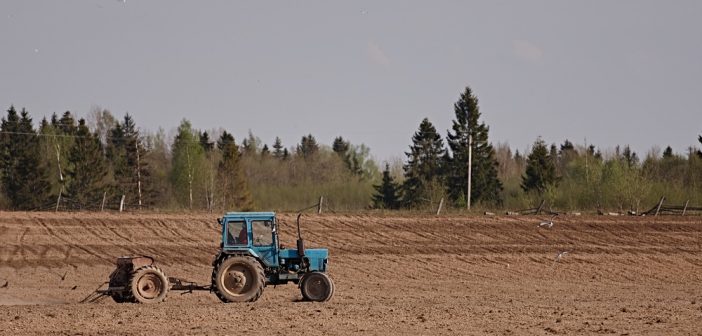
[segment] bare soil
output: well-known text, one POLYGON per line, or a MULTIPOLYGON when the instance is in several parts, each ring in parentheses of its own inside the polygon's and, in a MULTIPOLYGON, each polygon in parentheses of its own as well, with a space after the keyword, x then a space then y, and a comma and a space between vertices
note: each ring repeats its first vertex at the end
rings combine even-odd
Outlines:
MULTIPOLYGON (((207 285, 220 238, 216 215, 60 213, 24 213, 0 212, 0 335, 149 335, 294 334, 317 335, 380 334, 385 335, 588 334, 641 335, 702 335, 702 217, 557 217, 551 229, 538 228, 540 216, 498 217, 473 216, 447 217, 396 215, 309 215, 302 218, 306 246, 330 248, 330 274, 336 285, 336 296, 328 303, 300 302, 301 294, 295 285, 267 287, 260 301, 249 304, 223 304, 209 291, 183 295, 172 291, 165 302, 156 305, 116 304, 109 299, 95 304, 76 303, 106 280, 118 255, 153 255, 168 276, 187 278, 207 285)), ((294 214, 281 215, 283 243, 294 246, 294 214)))

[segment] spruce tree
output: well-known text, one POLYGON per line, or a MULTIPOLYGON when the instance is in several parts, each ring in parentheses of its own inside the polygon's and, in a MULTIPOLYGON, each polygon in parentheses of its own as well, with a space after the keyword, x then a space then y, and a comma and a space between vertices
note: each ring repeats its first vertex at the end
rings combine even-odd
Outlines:
POLYGON ((498 177, 497 167, 498 163, 495 157, 495 152, 488 138, 489 127, 480 121, 480 113, 477 98, 468 86, 454 105, 455 118, 452 127, 453 132, 448 131, 447 142, 453 156, 447 156, 447 172, 446 180, 448 193, 452 200, 459 204, 465 202, 467 190, 469 134, 472 153, 471 202, 486 202, 500 205, 502 201, 501 193, 503 189, 502 184, 498 177))
POLYGON ((7 117, 2 119, 0 126, 0 179, 2 183, 3 193, 9 201, 11 208, 17 210, 28 210, 40 208, 49 200, 49 185, 48 172, 42 163, 39 143, 36 131, 33 127, 32 120, 28 113, 24 108, 19 115, 12 105, 7 112, 7 117))
POLYGON ((527 160, 526 172, 522 179, 521 188, 526 192, 534 190, 541 196, 547 189, 547 188, 556 184, 557 180, 555 165, 547 147, 542 139, 538 138, 534 144, 531 153, 528 155, 527 160))
POLYGON ((343 158, 345 158, 347 153, 349 150, 350 146, 349 142, 344 140, 341 136, 335 138, 332 146, 332 150, 338 155, 343 158))
POLYGON ((113 173, 118 194, 125 195, 128 203, 138 207, 155 203, 156 195, 151 182, 151 173, 147 161, 143 159, 148 155, 147 149, 132 117, 127 113, 122 122, 117 122, 111 130, 106 151, 113 173))
POLYGON ((266 157, 270 156, 270 150, 266 143, 264 144, 261 150, 261 157, 266 157))
POLYGON ((311 159, 315 157, 319 150, 319 146, 315 138, 310 134, 306 136, 303 136, 300 143, 297 147, 297 155, 305 159, 311 159))
POLYGON ((664 159, 668 158, 672 158, 673 156, 673 151, 671 147, 669 146, 668 146, 664 149, 663 153, 663 157, 664 159))
POLYGON ((204 151, 207 153, 213 150, 214 148, 214 142, 210 141, 209 134, 205 131, 206 132, 201 132, 199 136, 200 143, 204 151))
POLYGON ((639 164, 639 160, 638 156, 635 152, 631 150, 629 145, 625 145, 622 155, 623 156, 623 160, 626 164, 628 168, 632 168, 638 165, 639 164))
POLYGON ((400 204, 400 200, 398 195, 399 187, 390 174, 389 164, 386 163, 386 166, 383 172, 382 182, 378 185, 374 185, 376 192, 372 197, 373 205, 374 208, 383 209, 398 209, 400 204))
POLYGON ((442 159, 445 153, 442 139, 431 122, 426 117, 420 124, 419 129, 413 136, 410 151, 405 153, 408 159, 407 163, 403 166, 405 177, 405 181, 402 186, 403 194, 403 204, 410 207, 417 206, 423 203, 435 201, 440 188, 440 181, 442 165, 442 159))
POLYGON ((108 167, 98 135, 91 133, 85 123, 85 119, 80 119, 77 128, 75 141, 68 154, 68 159, 71 163, 70 169, 68 169, 67 174, 70 178, 70 184, 67 185, 66 192, 67 196, 81 208, 84 208, 91 204, 96 205, 102 195, 106 190, 107 184, 108 167))
POLYGON ((282 144, 282 140, 278 137, 276 136, 273 146, 274 152, 273 150, 272 156, 278 159, 282 159, 283 157, 284 152, 284 148, 282 144))
POLYGON ((240 159, 240 154, 234 138, 230 133, 224 131, 217 142, 217 147, 221 153, 222 158, 219 164, 218 177, 222 189, 220 195, 222 204, 226 210, 235 210, 248 211, 253 209, 253 202, 246 178, 244 174, 240 159))

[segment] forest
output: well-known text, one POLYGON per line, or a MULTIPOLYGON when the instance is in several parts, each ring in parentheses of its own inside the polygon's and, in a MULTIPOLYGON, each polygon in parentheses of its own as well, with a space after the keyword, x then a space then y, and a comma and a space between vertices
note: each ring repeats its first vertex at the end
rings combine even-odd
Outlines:
MULTIPOLYGON (((643 155, 636 153, 627 145, 602 148, 591 144, 576 144, 567 139, 550 145, 537 135, 527 153, 512 150, 508 144, 490 141, 489 126, 482 121, 477 96, 467 86, 455 101, 451 128, 445 134, 437 130, 429 119, 422 120, 401 159, 377 163, 365 144, 352 144, 340 135, 330 144, 320 144, 312 134, 305 135, 296 143, 287 145, 277 136, 270 146, 250 132, 244 136, 236 136, 221 128, 206 130, 194 129, 186 118, 170 138, 163 129, 152 131, 139 128, 131 115, 117 117, 108 110, 96 107, 81 119, 69 111, 35 122, 27 109, 8 108, 0 126, 0 210, 124 210, 128 211, 167 210, 229 211, 262 210, 291 211, 304 208, 324 197, 324 206, 327 211, 382 210, 429 211, 442 203, 447 211, 465 212, 469 201, 472 210, 527 209, 543 201, 550 209, 562 211, 597 211, 640 212, 654 205, 663 196, 671 203, 702 205, 702 152, 693 145, 684 153, 674 153, 671 147, 653 148, 643 155), (468 158, 471 162, 470 198, 468 194, 468 158)), ((691 134, 691 143, 702 143, 702 135, 691 134)))

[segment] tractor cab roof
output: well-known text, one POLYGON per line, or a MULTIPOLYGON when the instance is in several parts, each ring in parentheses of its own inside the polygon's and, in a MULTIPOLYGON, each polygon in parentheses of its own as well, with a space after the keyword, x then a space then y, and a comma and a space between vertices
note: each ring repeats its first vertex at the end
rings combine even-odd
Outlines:
POLYGON ((264 217, 275 217, 275 212, 227 212, 223 217, 227 218, 228 219, 235 219, 248 218, 259 217, 257 218, 264 217))

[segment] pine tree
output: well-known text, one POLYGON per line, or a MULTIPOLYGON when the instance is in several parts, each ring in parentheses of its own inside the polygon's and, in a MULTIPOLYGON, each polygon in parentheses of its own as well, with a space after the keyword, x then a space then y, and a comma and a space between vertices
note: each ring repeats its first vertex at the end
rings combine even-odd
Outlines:
POLYGON ((663 158, 672 158, 673 156, 673 151, 671 147, 669 146, 668 146, 664 149, 663 154, 663 158))
POLYGON ((335 138, 332 146, 332 150, 338 155, 344 159, 346 158, 347 153, 349 150, 350 146, 349 142, 344 140, 341 136, 335 138))
POLYGON ((502 184, 498 177, 497 167, 498 163, 495 157, 495 152, 488 138, 489 127, 479 120, 481 115, 478 104, 478 99, 468 86, 454 105, 455 118, 452 128, 453 132, 448 131, 447 142, 453 156, 447 156, 447 174, 446 181, 449 195, 453 201, 460 204, 466 199, 468 173, 468 162, 469 134, 472 153, 471 202, 502 203, 502 184))
POLYGON ((270 154, 270 150, 266 143, 264 144, 261 150, 261 156, 264 157, 268 157, 270 154))
POLYGON ((66 172, 70 179, 70 183, 67 187, 66 192, 67 196, 82 208, 99 199, 107 187, 107 183, 106 178, 108 174, 108 167, 98 135, 91 133, 85 123, 85 119, 80 119, 76 133, 75 143, 71 148, 68 155, 68 159, 71 164, 70 169, 66 172))
POLYGON ((65 172, 73 167, 68 158, 69 153, 75 142, 75 135, 77 130, 75 119, 69 111, 65 111, 60 119, 53 113, 51 120, 50 128, 46 129, 42 129, 42 134, 47 135, 46 139, 51 141, 51 148, 47 154, 51 162, 49 166, 51 169, 50 179, 52 183, 52 190, 55 190, 55 194, 64 193, 67 185, 71 183, 70 178, 65 172))
POLYGON ((521 187, 526 192, 536 190, 541 196, 550 186, 554 186, 557 181, 555 165, 551 156, 544 142, 540 137, 534 143, 531 153, 527 156, 527 163, 526 172, 522 179, 521 187))
POLYGON ((251 156, 252 157, 258 154, 260 147, 261 140, 253 134, 249 129, 247 138, 243 140, 242 145, 242 153, 247 156, 251 156))
POLYGON ((311 134, 302 137, 301 142, 297 147, 297 155, 305 159, 311 159, 315 157, 319 150, 319 146, 315 138, 311 134))
POLYGON ((639 159, 637 154, 630 149, 629 145, 624 146, 623 155, 623 160, 627 165, 628 168, 636 167, 639 163, 639 159))
POLYGON ((273 156, 274 157, 278 159, 282 159, 283 158, 284 150, 281 139, 278 137, 276 137, 274 142, 273 149, 274 147, 273 156))
POLYGON ((129 114, 126 114, 122 123, 117 122, 114 127, 110 132, 110 137, 107 146, 106 153, 112 167, 117 190, 120 195, 126 195, 127 202, 139 207, 146 205, 150 205, 154 203, 155 194, 150 179, 151 174, 147 162, 143 159, 148 153, 133 119, 129 114))
POLYGON ((442 164, 442 159, 445 152, 442 139, 431 122, 426 117, 420 124, 419 129, 412 137, 413 144, 410 147, 410 152, 405 153, 409 161, 403 167, 406 179, 402 186, 403 194, 403 203, 407 206, 416 206, 427 201, 432 202, 436 200, 437 193, 439 193, 442 164))
POLYGON ((40 144, 37 138, 37 134, 33 126, 31 117, 24 108, 19 115, 12 105, 7 112, 7 117, 2 119, 0 126, 0 179, 2 183, 3 194, 7 197, 12 209, 21 210, 27 210, 39 208, 49 200, 49 184, 48 173, 41 161, 40 144))
POLYGON ((204 131, 206 132, 201 132, 199 136, 200 143, 203 149, 206 153, 212 151, 214 148, 214 142, 210 141, 208 132, 204 131))
POLYGON ((222 198, 222 204, 226 210, 235 210, 248 211, 253 209, 253 202, 246 178, 240 160, 240 155, 234 137, 226 131, 224 131, 217 142, 217 147, 222 154, 222 158, 219 164, 218 175, 218 179, 222 188, 220 195, 222 198))
POLYGON ((389 164, 386 163, 386 166, 383 172, 382 182, 378 185, 374 185, 376 192, 372 197, 373 204, 374 208, 383 209, 398 209, 400 204, 400 200, 398 195, 399 187, 390 174, 389 164))

